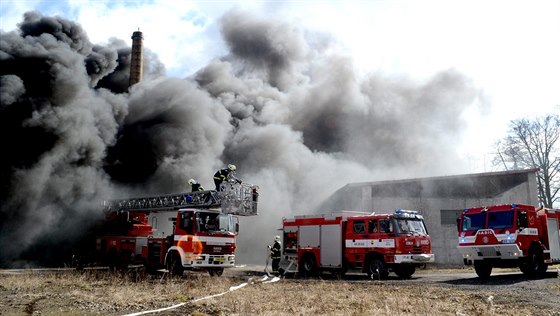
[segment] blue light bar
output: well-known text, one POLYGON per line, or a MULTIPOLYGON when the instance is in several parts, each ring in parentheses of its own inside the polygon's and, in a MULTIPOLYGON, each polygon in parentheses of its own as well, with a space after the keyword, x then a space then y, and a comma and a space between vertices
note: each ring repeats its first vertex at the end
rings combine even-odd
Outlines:
POLYGON ((418 215, 419 213, 418 211, 412 210, 408 210, 396 209, 394 213, 396 214, 403 215, 407 214, 418 215))

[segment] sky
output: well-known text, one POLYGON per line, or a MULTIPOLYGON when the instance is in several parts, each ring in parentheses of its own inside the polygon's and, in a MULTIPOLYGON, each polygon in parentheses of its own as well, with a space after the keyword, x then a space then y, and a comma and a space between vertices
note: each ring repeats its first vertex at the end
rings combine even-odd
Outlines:
POLYGON ((380 73, 397 78, 422 80, 442 70, 453 69, 473 79, 474 85, 483 91, 486 100, 462 114, 470 121, 464 139, 458 140, 458 150, 470 158, 472 171, 490 171, 489 161, 493 143, 504 135, 511 120, 554 112, 560 103, 560 42, 557 37, 560 27, 560 1, 402 1, 181 1, 156 0, 150 1, 113 1, 5 0, 0 3, 1 30, 13 30, 25 11, 36 10, 45 15, 57 15, 76 21, 82 25, 93 43, 107 42, 112 36, 129 42, 132 31, 139 29, 144 33, 146 47, 156 53, 165 66, 167 75, 180 78, 190 76, 213 59, 224 54, 226 47, 219 35, 217 20, 226 12, 233 9, 247 10, 266 18, 279 19, 296 28, 315 33, 318 41, 320 36, 333 37, 339 45, 331 48, 348 55, 359 74, 380 73))
POLYGON ((116 198, 183 192, 191 176, 208 189, 213 189, 212 174, 229 163, 236 164, 240 179, 260 186, 259 216, 243 219, 242 226, 251 228, 240 235, 240 253, 252 257, 265 241, 260 236, 274 234, 283 216, 322 211, 322 203, 334 192, 349 183, 429 177, 491 171, 492 145, 506 134, 510 120, 556 113, 560 104, 560 40, 560 1, 94 1, 0 1, 0 147, 10 149, 9 154, 0 156, 0 266, 24 257, 57 258, 71 235, 82 237, 93 217, 101 217, 100 201, 116 198), (131 34, 140 28, 144 37, 144 75, 140 83, 128 88, 131 34))

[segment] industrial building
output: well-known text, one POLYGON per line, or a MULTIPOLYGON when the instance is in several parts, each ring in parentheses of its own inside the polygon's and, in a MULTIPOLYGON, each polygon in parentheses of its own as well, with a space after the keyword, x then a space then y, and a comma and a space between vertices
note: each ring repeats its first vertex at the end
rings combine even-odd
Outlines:
POLYGON ((466 208, 490 205, 515 203, 522 204, 538 205, 538 195, 536 177, 537 169, 520 170, 436 177, 360 183, 350 183, 335 192, 320 208, 324 214, 333 211, 345 210, 387 213, 399 209, 417 210, 423 215, 432 241, 436 264, 443 265, 463 265, 463 260, 456 248, 457 244, 457 235, 456 220, 460 212, 466 208))

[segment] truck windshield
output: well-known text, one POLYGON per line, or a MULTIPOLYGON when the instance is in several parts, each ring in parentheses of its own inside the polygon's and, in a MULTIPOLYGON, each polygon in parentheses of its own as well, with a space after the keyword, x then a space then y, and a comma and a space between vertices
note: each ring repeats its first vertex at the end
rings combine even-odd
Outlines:
POLYGON ((197 231, 202 232, 229 232, 234 233, 235 229, 234 224, 230 215, 211 213, 200 212, 196 214, 197 226, 197 231))
POLYGON ((462 227, 462 231, 467 231, 483 229, 485 226, 486 213, 478 213, 476 214, 467 214, 463 215, 462 227))
POLYGON ((514 213, 513 209, 508 211, 494 212, 489 212, 488 215, 488 228, 491 229, 498 229, 511 228, 513 227, 514 219, 514 213))
POLYGON ((423 222, 421 219, 408 219, 396 218, 398 234, 399 233, 417 233, 426 235, 427 231, 423 222))

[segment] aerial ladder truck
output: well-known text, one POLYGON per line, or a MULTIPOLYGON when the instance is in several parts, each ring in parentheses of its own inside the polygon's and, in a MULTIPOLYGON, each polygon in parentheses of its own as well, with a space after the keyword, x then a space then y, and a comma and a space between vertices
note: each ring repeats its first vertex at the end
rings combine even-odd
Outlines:
MULTIPOLYGON (((184 270, 206 270, 211 275, 222 275, 224 268, 234 267, 235 261, 236 237, 239 230, 238 216, 253 216, 258 214, 258 186, 234 181, 224 181, 219 191, 211 190, 104 201, 105 221, 103 225, 103 231, 96 239, 95 253, 96 261, 112 267, 123 267, 133 264, 144 264, 149 272, 164 268, 174 275, 181 275, 184 270)), ((76 262, 79 268, 82 263, 76 262)))

